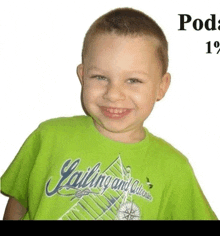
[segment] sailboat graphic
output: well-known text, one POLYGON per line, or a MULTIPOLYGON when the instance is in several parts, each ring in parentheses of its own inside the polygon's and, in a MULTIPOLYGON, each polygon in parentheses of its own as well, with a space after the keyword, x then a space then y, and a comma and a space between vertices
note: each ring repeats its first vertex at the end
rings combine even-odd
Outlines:
MULTIPOLYGON (((123 191, 119 189, 116 191, 110 188, 102 193, 102 188, 96 187, 98 194, 89 194, 85 195, 81 198, 66 212, 58 220, 113 220, 117 219, 117 215, 121 205, 132 202, 132 195, 128 194, 128 191, 123 191)), ((117 159, 102 173, 104 173, 113 177, 113 178, 117 178, 121 179, 125 181, 129 180, 131 177, 131 172, 129 167, 125 168, 122 163, 120 154, 117 159)), ((87 189, 88 193, 93 191, 87 189)))

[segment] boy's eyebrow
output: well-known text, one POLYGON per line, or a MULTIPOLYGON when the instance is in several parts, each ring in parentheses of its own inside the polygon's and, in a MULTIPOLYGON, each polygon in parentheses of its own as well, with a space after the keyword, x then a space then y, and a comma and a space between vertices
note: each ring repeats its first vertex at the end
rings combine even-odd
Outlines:
POLYGON ((129 71, 129 73, 138 74, 143 74, 148 76, 149 74, 147 72, 141 71, 129 71))
MULTIPOLYGON (((139 71, 135 70, 136 71, 127 71, 127 72, 135 74, 143 74, 148 76, 149 74, 148 73, 143 71, 139 71)), ((95 66, 91 66, 91 67, 87 69, 87 74, 90 70, 94 70, 92 69, 97 70, 101 71, 106 72, 101 69, 95 66)))
POLYGON ((97 70, 102 71, 102 70, 95 66, 91 66, 91 67, 87 69, 87 72, 91 70, 97 70))

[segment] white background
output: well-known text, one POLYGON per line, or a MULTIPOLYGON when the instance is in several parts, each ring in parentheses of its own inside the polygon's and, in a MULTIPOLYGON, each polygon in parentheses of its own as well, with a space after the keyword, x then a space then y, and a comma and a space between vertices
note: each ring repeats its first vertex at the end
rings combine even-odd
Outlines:
MULTIPOLYGON (((189 160, 202 189, 215 213, 220 219, 220 189, 219 185, 220 175, 220 128, 219 123, 220 117, 219 106, 220 70, 219 72, 220 54, 216 54, 217 49, 212 48, 213 54, 206 54, 208 41, 220 41, 220 30, 208 31, 204 29, 197 31, 192 28, 192 23, 187 24, 186 31, 178 31, 180 23, 178 14, 190 14, 193 20, 197 18, 204 20, 211 18, 211 14, 216 14, 216 24, 218 28, 220 1, 174 0, 113 0, 109 1, 87 0, 76 1, 72 0, 13 0, 2 0, 0 4, 0 113, 0 176, 4 173, 26 138, 42 121, 56 117, 80 115, 84 113, 81 107, 80 94, 80 85, 76 73, 76 66, 81 63, 81 51, 83 38, 88 28, 94 20, 109 10, 119 7, 132 7, 143 11, 157 21, 164 31, 169 42, 169 52, 170 60, 169 71, 172 76, 172 82, 169 90, 165 98, 157 103, 151 115, 145 123, 149 131, 169 142, 183 153, 189 160)), ((0 194, 0 220, 3 214, 8 198, 0 194)))

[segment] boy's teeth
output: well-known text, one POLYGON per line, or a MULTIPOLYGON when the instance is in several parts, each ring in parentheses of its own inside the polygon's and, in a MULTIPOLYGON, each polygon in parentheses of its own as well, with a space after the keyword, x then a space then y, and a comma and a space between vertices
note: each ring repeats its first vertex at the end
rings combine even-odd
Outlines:
POLYGON ((106 110, 111 113, 118 114, 119 113, 120 114, 126 111, 128 109, 116 109, 110 108, 106 110))

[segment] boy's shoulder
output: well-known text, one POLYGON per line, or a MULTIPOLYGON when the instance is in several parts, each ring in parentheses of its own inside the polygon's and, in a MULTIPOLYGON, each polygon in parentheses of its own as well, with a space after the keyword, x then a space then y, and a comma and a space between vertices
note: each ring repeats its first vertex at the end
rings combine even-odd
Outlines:
POLYGON ((82 115, 82 116, 64 117, 53 118, 45 121, 41 122, 38 128, 41 130, 62 130, 67 128, 72 129, 78 129, 87 128, 88 126, 91 122, 91 118, 88 116, 86 116, 82 115))
POLYGON ((163 163, 166 166, 172 168, 178 168, 176 169, 183 168, 189 166, 189 162, 186 156, 176 148, 168 142, 163 139, 152 134, 150 134, 150 147, 149 147, 152 158, 153 158, 159 162, 159 163, 163 163))

